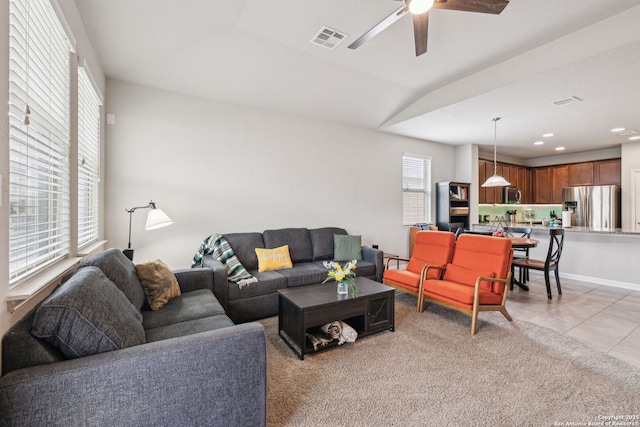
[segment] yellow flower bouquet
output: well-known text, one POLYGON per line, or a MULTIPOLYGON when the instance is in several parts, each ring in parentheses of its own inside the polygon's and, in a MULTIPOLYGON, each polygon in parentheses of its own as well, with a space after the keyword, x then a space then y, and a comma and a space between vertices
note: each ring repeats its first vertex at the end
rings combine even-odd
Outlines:
POLYGON ((329 271, 326 279, 321 283, 325 283, 333 278, 338 284, 338 294, 344 294, 351 293, 353 296, 357 295, 357 288, 355 282, 356 273, 355 272, 357 261, 352 259, 343 266, 341 266, 338 262, 332 261, 325 261, 323 264, 329 271))

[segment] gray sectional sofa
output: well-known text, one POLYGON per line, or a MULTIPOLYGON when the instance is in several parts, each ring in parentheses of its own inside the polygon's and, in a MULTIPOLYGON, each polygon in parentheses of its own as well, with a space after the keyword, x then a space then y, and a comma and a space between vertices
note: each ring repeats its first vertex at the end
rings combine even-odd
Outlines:
POLYGON ((173 271, 182 295, 169 300, 159 311, 146 308, 145 295, 134 266, 119 250, 109 249, 88 260, 48 298, 7 333, 2 340, 2 377, 0 381, 0 425, 60 426, 77 425, 151 425, 155 426, 194 425, 266 426, 266 339, 264 329, 259 323, 233 324, 213 293, 213 272, 206 268, 173 271))
MULTIPOLYGON (((202 266, 211 268, 214 272, 214 293, 233 322, 238 323, 247 322, 276 315, 278 314, 278 289, 321 283, 327 276, 327 269, 322 262, 329 260, 334 260, 335 236, 348 236, 347 230, 335 227, 326 227, 317 229, 297 228, 267 230, 263 232, 225 233, 224 236, 231 246, 235 254, 244 267, 259 281, 240 288, 237 284, 227 280, 227 271, 224 265, 211 255, 205 255, 202 260, 202 266), (282 269, 259 272, 256 248, 277 248, 288 244, 293 268, 282 269)), ((357 262, 356 275, 365 277, 381 282, 383 270, 383 251, 362 245, 360 253, 362 259, 357 262)), ((335 261, 349 261, 345 259, 335 261)))

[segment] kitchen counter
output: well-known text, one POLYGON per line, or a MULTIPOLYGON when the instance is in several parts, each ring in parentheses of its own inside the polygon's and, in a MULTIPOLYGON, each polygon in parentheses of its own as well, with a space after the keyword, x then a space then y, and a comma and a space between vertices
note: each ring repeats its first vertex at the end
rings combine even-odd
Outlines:
MULTIPOLYGON (((597 229, 589 227, 574 226, 564 228, 565 232, 564 246, 559 265, 560 279, 571 279, 640 291, 640 284, 637 279, 640 275, 640 246, 638 239, 640 233, 627 229, 597 229)), ((531 237, 539 241, 538 246, 530 250, 530 257, 536 259, 545 259, 549 245, 549 231, 551 227, 533 223, 531 237)), ((492 228, 490 223, 472 224, 472 230, 481 231, 488 231, 492 228)), ((514 226, 530 226, 527 224, 521 224, 515 223, 514 226)))
MULTIPOLYGON (((582 226, 573 226, 569 227, 564 227, 566 233, 587 233, 610 234, 619 234, 640 236, 640 233, 632 230, 620 228, 615 228, 611 229, 607 228, 598 228, 582 226)), ((509 226, 518 227, 531 227, 533 231, 545 231, 555 227, 550 227, 546 225, 538 224, 529 225, 529 223, 515 223, 509 226)), ((477 224, 472 224, 472 229, 476 231, 483 231, 491 229, 491 223, 479 223, 477 224)))

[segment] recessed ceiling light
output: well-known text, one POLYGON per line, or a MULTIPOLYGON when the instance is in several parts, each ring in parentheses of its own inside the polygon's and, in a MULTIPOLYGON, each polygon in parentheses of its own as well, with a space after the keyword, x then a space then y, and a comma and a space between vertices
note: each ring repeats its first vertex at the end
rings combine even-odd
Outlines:
POLYGON ((632 137, 627 138, 630 140, 640 140, 640 136, 634 136, 632 137))
POLYGON ((625 130, 625 128, 623 127, 617 127, 619 128, 615 128, 611 129, 611 132, 615 133, 617 132, 621 132, 625 130))
POLYGON ((556 147, 555 150, 557 151, 561 151, 565 149, 565 147, 556 147))
POLYGON ((537 141, 532 144, 536 145, 543 145, 544 143, 544 141, 537 141))
POLYGON ((545 138, 549 137, 553 137, 555 135, 552 133, 546 133, 541 136, 545 138))

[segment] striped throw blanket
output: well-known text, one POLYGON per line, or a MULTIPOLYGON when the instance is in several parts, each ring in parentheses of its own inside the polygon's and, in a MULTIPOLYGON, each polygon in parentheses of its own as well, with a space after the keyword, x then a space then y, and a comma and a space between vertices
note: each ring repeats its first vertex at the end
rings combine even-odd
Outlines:
POLYGON ((219 234, 215 234, 206 238, 200 246, 192 261, 192 268, 202 266, 202 258, 206 255, 210 254, 216 259, 225 265, 228 272, 228 280, 238 284, 239 288, 259 280, 252 276, 243 266, 236 256, 231 246, 223 235, 219 234))

